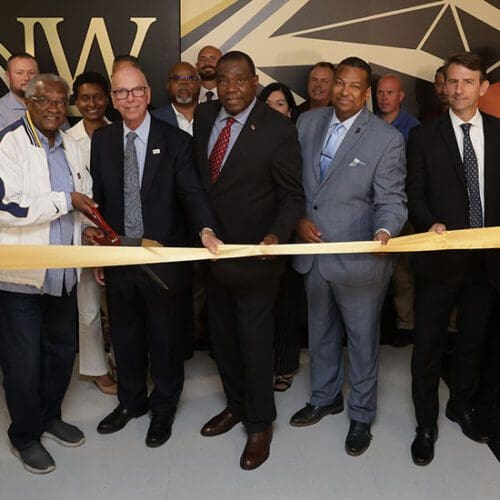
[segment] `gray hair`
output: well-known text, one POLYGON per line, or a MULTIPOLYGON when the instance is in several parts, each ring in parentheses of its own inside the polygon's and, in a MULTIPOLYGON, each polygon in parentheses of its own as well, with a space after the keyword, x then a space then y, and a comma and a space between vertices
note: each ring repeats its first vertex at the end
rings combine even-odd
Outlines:
POLYGON ((35 75, 26 86, 25 94, 25 98, 28 99, 34 96, 36 92, 36 85, 40 82, 57 82, 62 84, 65 88, 68 100, 70 96, 70 89, 68 84, 66 80, 57 75, 48 73, 35 75))

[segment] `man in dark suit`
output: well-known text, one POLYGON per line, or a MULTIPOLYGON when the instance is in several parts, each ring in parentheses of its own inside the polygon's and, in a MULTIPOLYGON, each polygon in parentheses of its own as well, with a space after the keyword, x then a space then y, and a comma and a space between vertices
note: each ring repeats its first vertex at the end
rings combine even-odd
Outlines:
POLYGON ((186 62, 181 62, 174 65, 169 73, 167 88, 170 103, 160 107, 152 112, 152 116, 192 134, 193 120, 194 111, 198 103, 198 97, 200 92, 201 82, 195 68, 190 64, 186 62))
MULTIPOLYGON (((94 197, 104 218, 120 234, 132 237, 153 239, 166 246, 187 246, 194 241, 193 235, 199 233, 204 246, 215 252, 219 242, 210 228, 215 226, 206 194, 201 186, 193 160, 190 136, 176 128, 152 118, 147 111, 151 93, 144 74, 137 68, 127 67, 114 72, 112 79, 112 98, 115 109, 121 114, 123 121, 96 131, 93 136, 91 152, 91 171, 94 183, 94 197)), ((151 270, 168 286, 168 292, 139 267, 112 267, 105 270, 106 288, 112 338, 119 377, 118 384, 119 406, 99 424, 97 430, 102 434, 112 433, 122 429, 131 418, 138 417, 151 410, 152 419, 146 438, 146 445, 152 447, 161 446, 170 436, 173 419, 183 384, 183 353, 185 318, 189 310, 191 265, 187 263, 150 265, 151 270), (154 387, 148 399, 146 382, 149 358, 154 387)), ((97 230, 89 228, 85 231, 94 237, 97 230)), ((104 277, 102 270, 96 273, 101 283, 104 277)))
MULTIPOLYGON (((434 120, 423 124, 412 131, 408 148, 408 172, 407 187, 410 217, 417 232, 434 231, 440 234, 447 230, 500 225, 500 150, 497 143, 500 136, 500 119, 478 112, 478 98, 486 93, 488 84, 481 59, 476 54, 464 53, 450 57, 445 65, 446 89, 451 109, 434 120)), ((423 253, 414 256, 416 292, 415 301, 415 343, 412 361, 413 395, 418 426, 416 437, 411 448, 413 461, 418 465, 427 465, 434 458, 434 444, 437 438, 438 392, 442 355, 446 347, 447 326, 452 308, 457 305, 457 337, 451 365, 450 395, 445 414, 451 420, 458 423, 466 436, 478 442, 485 442, 487 438, 478 426, 472 407, 472 398, 477 388, 480 369, 480 358, 484 335, 493 301, 494 287, 500 285, 500 262, 498 250, 423 253)))
MULTIPOLYGON (((306 211, 297 228, 298 236, 306 243, 375 240, 385 245, 391 237, 397 236, 407 217, 404 188, 405 166, 404 140, 400 133, 367 110, 366 103, 371 91, 371 66, 357 57, 349 57, 338 63, 333 84, 333 109, 326 107, 315 109, 301 115, 297 124, 303 159, 303 180, 306 197, 306 211)), ((370 428, 376 412, 380 314, 392 268, 392 259, 386 255, 363 254, 347 255, 299 255, 294 261, 294 268, 304 275, 308 304, 309 348, 311 363, 311 400, 291 417, 291 425, 305 426, 314 424, 326 415, 340 413, 344 409, 342 390, 344 376, 342 340, 345 331, 347 335, 351 389, 348 404, 351 421, 344 448, 349 455, 358 456, 368 448, 371 440, 370 428)))
MULTIPOLYGON (((303 210, 303 192, 300 180, 300 153, 295 126, 286 118, 255 99, 258 80, 253 62, 248 55, 237 51, 227 53, 218 62, 216 76, 219 101, 198 105, 195 114, 194 129, 195 149, 202 182, 208 191, 220 237, 227 243, 270 244, 287 243, 303 210)), ((240 461, 241 468, 248 470, 256 468, 268 458, 272 433, 272 423, 276 415, 273 391, 273 348, 274 306, 279 278, 284 265, 281 260, 247 258, 210 263, 206 268, 209 324, 214 352, 227 400, 227 408, 202 427, 203 436, 215 436, 228 431, 242 420, 248 433, 248 440, 240 461)))

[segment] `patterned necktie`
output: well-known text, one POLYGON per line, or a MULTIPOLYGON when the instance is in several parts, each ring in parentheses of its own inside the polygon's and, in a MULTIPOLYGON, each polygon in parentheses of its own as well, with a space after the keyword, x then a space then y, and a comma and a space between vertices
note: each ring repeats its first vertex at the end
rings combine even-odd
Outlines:
POLYGON ((207 102, 213 101, 212 100, 214 96, 214 92, 210 90, 205 93, 206 99, 207 102))
POLYGON ((127 135, 127 140, 125 148, 124 163, 124 216, 125 236, 136 238, 141 238, 144 233, 142 215, 142 209, 140 193, 140 180, 136 149, 134 141, 137 136, 135 132, 130 131, 127 135))
POLYGON ((215 144, 209 157, 208 163, 209 165, 210 179, 212 183, 216 180, 220 172, 221 167, 229 143, 231 132, 231 126, 236 120, 230 116, 227 120, 226 124, 220 132, 215 144))
POLYGON ((482 227, 483 223, 482 209, 479 184, 478 169, 478 164, 477 159, 470 137, 470 123, 465 123, 460 126, 464 132, 463 147, 463 162, 469 201, 469 224, 471 228, 482 227))
POLYGON ((341 133, 340 133, 344 127, 343 123, 337 122, 330 127, 330 131, 325 144, 320 154, 320 181, 322 181, 329 166, 334 156, 338 146, 341 133))

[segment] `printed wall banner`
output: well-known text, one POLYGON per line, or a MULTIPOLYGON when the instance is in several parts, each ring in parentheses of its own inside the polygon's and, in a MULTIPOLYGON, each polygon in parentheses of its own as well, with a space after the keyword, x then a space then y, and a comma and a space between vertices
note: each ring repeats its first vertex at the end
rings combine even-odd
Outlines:
POLYGON ((118 54, 131 54, 137 56, 152 88, 152 101, 157 105, 164 103, 166 98, 165 86, 168 69, 179 59, 180 13, 179 0, 142 0, 138 2, 126 2, 114 0, 98 1, 99 0, 42 2, 31 0, 25 0, 21 3, 11 2, 3 8, 0 24, 0 96, 7 90, 4 72, 8 58, 13 52, 25 51, 32 54, 38 59, 41 72, 54 72, 65 78, 71 86, 75 76, 86 70, 94 70, 110 76, 113 59, 118 54))

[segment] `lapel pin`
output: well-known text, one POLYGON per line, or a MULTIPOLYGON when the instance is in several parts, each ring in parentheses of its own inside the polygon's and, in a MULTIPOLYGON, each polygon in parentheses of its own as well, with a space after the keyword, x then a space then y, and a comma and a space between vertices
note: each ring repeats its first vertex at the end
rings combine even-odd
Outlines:
POLYGON ((360 132, 361 129, 358 127, 355 132, 356 134, 360 132))
POLYGON ((157 149, 153 149, 152 152, 153 155, 156 155, 161 153, 160 149, 158 147, 157 149))
POLYGON ((81 180, 81 176, 79 172, 77 172, 77 179, 80 180, 81 180))
POLYGON ((252 123, 251 126, 250 126, 253 131, 257 130, 256 129, 254 125, 252 123))

